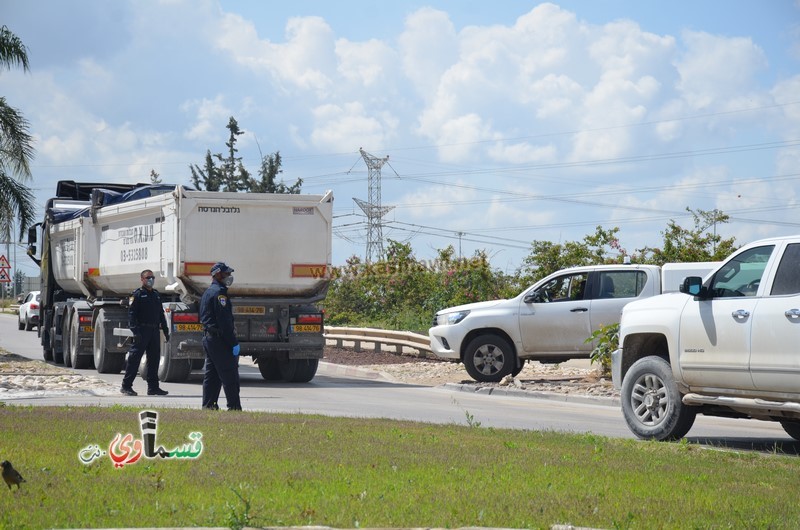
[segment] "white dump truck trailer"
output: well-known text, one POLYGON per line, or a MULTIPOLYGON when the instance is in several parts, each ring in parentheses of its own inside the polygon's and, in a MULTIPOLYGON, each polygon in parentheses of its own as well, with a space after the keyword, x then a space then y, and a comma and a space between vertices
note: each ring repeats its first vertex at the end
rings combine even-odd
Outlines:
POLYGON ((117 373, 123 369, 131 334, 128 328, 128 297, 140 285, 140 272, 150 268, 156 277, 155 288, 161 293, 171 339, 162 343, 158 374, 161 381, 182 381, 203 364, 202 327, 199 321, 199 300, 211 281, 210 268, 216 261, 224 261, 235 269, 235 282, 228 291, 233 307, 236 332, 241 345, 241 355, 254 357, 264 379, 306 383, 314 377, 324 346, 322 311, 315 305, 327 295, 332 239, 332 193, 309 195, 193 191, 179 186, 147 185, 89 184, 64 181, 58 183, 56 196, 48 201, 44 221, 29 230, 29 254, 41 267, 42 307, 39 331, 45 359, 80 368, 95 367, 100 373, 117 373))

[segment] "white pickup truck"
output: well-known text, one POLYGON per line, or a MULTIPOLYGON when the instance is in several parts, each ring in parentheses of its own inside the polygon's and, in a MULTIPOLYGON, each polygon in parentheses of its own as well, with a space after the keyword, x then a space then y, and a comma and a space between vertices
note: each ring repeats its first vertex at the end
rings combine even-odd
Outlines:
POLYGON ((620 327, 620 348, 612 354, 612 378, 615 386, 620 388, 623 415, 631 431, 642 439, 678 440, 690 431, 697 414, 778 421, 792 438, 800 440, 800 299, 800 236, 760 240, 746 245, 734 253, 704 280, 696 276, 685 278, 681 291, 628 304, 623 311, 620 327))
POLYGON ((667 264, 662 268, 651 265, 602 265, 578 267, 562 270, 547 276, 512 299, 481 302, 452 307, 437 312, 429 336, 433 353, 440 358, 463 362, 469 375, 478 382, 497 382, 508 374, 518 375, 525 360, 555 363, 575 358, 589 358, 595 345, 586 341, 598 327, 618 322, 623 307, 630 302, 678 289, 683 277, 693 274, 703 274, 713 269, 716 263, 704 262, 685 264, 667 264))

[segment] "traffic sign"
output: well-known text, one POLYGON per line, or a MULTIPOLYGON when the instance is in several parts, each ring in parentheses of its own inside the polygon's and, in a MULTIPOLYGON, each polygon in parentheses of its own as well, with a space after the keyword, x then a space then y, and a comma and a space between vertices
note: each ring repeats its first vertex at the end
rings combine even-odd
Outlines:
POLYGON ((10 268, 10 264, 5 255, 0 255, 0 268, 10 268))
POLYGON ((9 273, 7 268, 0 268, 0 283, 8 283, 12 281, 9 273))

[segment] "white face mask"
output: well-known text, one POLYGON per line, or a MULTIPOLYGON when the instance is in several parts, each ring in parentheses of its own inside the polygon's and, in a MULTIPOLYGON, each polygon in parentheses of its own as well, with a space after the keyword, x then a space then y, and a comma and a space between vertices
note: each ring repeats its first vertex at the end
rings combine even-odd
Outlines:
POLYGON ((227 287, 231 286, 233 283, 234 279, 232 275, 229 275, 223 279, 223 284, 227 287))

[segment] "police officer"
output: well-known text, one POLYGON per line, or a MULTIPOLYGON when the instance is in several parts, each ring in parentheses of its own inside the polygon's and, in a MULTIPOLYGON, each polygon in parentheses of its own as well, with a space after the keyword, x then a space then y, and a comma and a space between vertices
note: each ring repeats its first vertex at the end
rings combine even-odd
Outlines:
POLYGON ((218 400, 221 388, 224 388, 228 410, 241 410, 238 364, 239 346, 235 333, 232 308, 226 291, 233 282, 233 269, 222 262, 217 262, 211 269, 212 283, 203 295, 200 304, 200 320, 204 327, 203 345, 206 356, 204 373, 202 407, 206 409, 218 409, 218 400))
POLYGON ((155 280, 152 270, 144 269, 140 275, 142 286, 134 291, 129 300, 129 327, 134 334, 133 342, 126 361, 125 375, 122 381, 121 393, 132 397, 137 395, 132 386, 140 365, 142 355, 146 354, 148 395, 168 395, 167 391, 160 388, 157 373, 159 363, 161 343, 159 329, 163 330, 166 340, 169 341, 169 333, 159 293, 153 287, 155 280))

